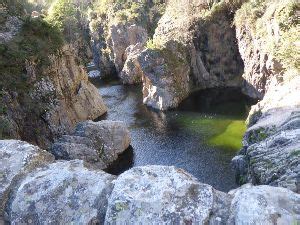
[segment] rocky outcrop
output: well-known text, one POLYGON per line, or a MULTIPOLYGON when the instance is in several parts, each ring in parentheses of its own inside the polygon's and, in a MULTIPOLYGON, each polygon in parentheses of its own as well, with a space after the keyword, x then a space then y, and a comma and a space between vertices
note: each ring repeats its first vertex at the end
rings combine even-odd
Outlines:
POLYGON ((80 160, 72 161, 59 161, 36 170, 26 176, 12 194, 7 208, 7 220, 12 224, 37 224, 41 223, 52 224, 103 224, 107 205, 107 198, 110 194, 113 187, 112 181, 114 180, 114 176, 108 174, 102 171, 92 169, 87 166, 80 160))
POLYGON ((189 78, 190 70, 188 63, 185 59, 186 55, 181 46, 180 43, 170 41, 168 49, 160 50, 154 50, 148 49, 142 52, 139 57, 139 66, 142 70, 143 92, 143 102, 147 105, 160 110, 164 110, 176 107, 183 99, 187 97, 190 92, 190 76, 189 78))
POLYGON ((212 218, 211 222, 226 221, 228 215, 218 208, 218 203, 222 202, 224 207, 229 206, 230 202, 230 198, 224 193, 218 192, 208 185, 199 183, 196 179, 182 170, 175 169, 174 167, 152 166, 134 168, 120 175, 116 181, 113 191, 109 199, 109 203, 105 221, 109 224, 115 223, 119 224, 128 223, 133 223, 137 224, 141 223, 170 224, 197 223, 202 224, 207 222, 212 218))
POLYGON ((54 161, 54 157, 50 154, 42 150, 35 146, 29 144, 25 142, 13 140, 1 140, 0 143, 0 225, 3 221, 4 209, 6 202, 7 204, 9 194, 12 189, 15 188, 16 183, 26 174, 40 166, 50 163, 54 161))
POLYGON ((109 199, 105 222, 109 224, 114 223, 120 224, 127 223, 140 224, 138 223, 177 224, 183 224, 187 223, 196 224, 243 224, 247 221, 256 224, 288 224, 298 221, 300 216, 298 207, 300 199, 300 195, 294 193, 286 189, 267 186, 258 186, 246 185, 236 190, 232 190, 228 194, 220 192, 205 184, 200 183, 190 175, 182 170, 176 169, 174 167, 154 166, 148 166, 134 168, 120 175, 115 182, 114 188, 109 199))
POLYGON ((258 186, 254 186, 247 184, 235 190, 230 191, 229 193, 233 198, 231 202, 229 219, 226 224, 245 224, 245 222, 253 224, 291 224, 299 222, 300 218, 299 209, 300 199, 300 195, 292 192, 284 188, 276 188, 269 186, 264 185, 258 186))
POLYGON ((3 101, 7 108, 6 118, 11 121, 17 124, 17 131, 9 133, 16 133, 20 138, 47 148, 52 140, 71 131, 78 122, 90 119, 94 119, 104 114, 107 109, 97 89, 88 81, 88 77, 83 67, 79 66, 74 55, 72 46, 65 46, 61 51, 59 55, 50 56, 50 66, 42 71, 42 78, 37 79, 37 69, 34 64, 28 64, 27 69, 27 75, 31 81, 32 88, 29 95, 32 102, 30 106, 24 103, 20 103, 16 94, 9 92, 4 92, 3 101), (33 113, 29 114, 26 112, 28 107, 34 107, 38 115, 33 113), (37 135, 35 131, 40 131, 37 135))
POLYGON ((130 2, 122 3, 117 1, 113 1, 101 4, 95 5, 95 9, 99 9, 92 15, 90 26, 94 48, 97 64, 100 68, 101 74, 110 76, 114 72, 112 69, 111 62, 113 62, 117 73, 124 84, 141 83, 141 74, 133 66, 137 65, 135 56, 144 49, 147 39, 152 35, 157 23, 163 12, 165 7, 165 1, 156 1, 148 0, 143 2, 135 0, 130 2), (106 73, 111 70, 110 74, 106 73))
POLYGON ((1 182, 1 212, 0 223, 20 224, 57 223, 71 224, 75 223, 86 224, 95 224, 128 223, 132 224, 147 223, 183 223, 216 224, 242 224, 246 221, 265 224, 290 224, 300 220, 299 206, 300 202, 300 195, 284 188, 265 186, 253 186, 248 184, 227 193, 221 192, 206 184, 199 183, 195 178, 181 169, 165 166, 149 166, 132 168, 121 175, 117 178, 93 167, 89 164, 79 160, 64 161, 60 160, 53 162, 53 157, 48 153, 25 142, 10 140, 8 141, 0 141, 0 151, 1 155, 0 162, 1 182))
POLYGON ((119 154, 120 154, 128 148, 130 143, 130 135, 128 130, 124 123, 119 121, 105 121, 96 122, 88 121, 80 123, 76 126, 74 133, 70 135, 65 135, 61 137, 58 141, 53 144, 51 151, 57 159, 64 159, 68 160, 77 159, 81 159, 87 162, 92 164, 96 167, 100 169, 104 169, 108 167, 111 163, 117 159, 119 154))
POLYGON ((143 51, 144 47, 142 43, 136 43, 138 44, 128 46, 125 51, 125 56, 126 60, 124 64, 123 68, 119 75, 119 76, 124 84, 134 84, 141 83, 143 74, 142 70, 138 61, 139 54, 143 51))
POLYGON ((293 30, 296 13, 296 3, 293 1, 285 1, 281 3, 277 2, 262 2, 256 5, 250 2, 243 5, 237 13, 235 20, 237 27, 237 36, 239 43, 240 52, 245 63, 245 71, 244 75, 245 81, 244 88, 244 92, 253 97, 263 98, 260 102, 253 106, 249 114, 248 121, 248 128, 244 137, 243 144, 243 148, 238 156, 233 159, 233 163, 236 169, 237 181, 240 183, 250 182, 256 184, 266 184, 284 187, 299 193, 300 189, 299 147, 300 141, 299 131, 300 127, 300 101, 299 97, 300 87, 300 76, 299 69, 291 57, 291 54, 283 56, 282 48, 288 48, 284 50, 292 53, 291 49, 296 48, 293 38, 295 31, 293 30), (249 14, 255 12, 259 17, 249 17, 249 14))
POLYGON ((139 58, 139 62, 143 72, 143 82, 144 90, 143 95, 145 104, 161 110, 177 107, 179 103, 193 91, 201 89, 216 87, 239 86, 241 81, 240 77, 242 73, 243 64, 238 52, 238 47, 235 42, 235 30, 231 25, 233 18, 233 14, 230 5, 223 1, 216 3, 210 10, 207 5, 197 1, 169 1, 165 13, 160 20, 157 27, 152 41, 147 44, 147 50, 144 51, 139 58), (160 87, 164 87, 165 91, 160 91, 160 87))
POLYGON ((237 173, 237 178, 240 183, 249 182, 256 184, 267 184, 285 187, 299 193, 300 181, 299 153, 300 141, 300 102, 298 94, 300 91, 300 76, 298 75, 289 81, 278 83, 275 77, 263 100, 256 105, 252 107, 249 117, 249 127, 245 135, 243 143, 244 147, 241 151, 240 155, 236 156, 233 160, 237 173))
POLYGON ((132 45, 133 46, 137 44, 144 45, 146 42, 148 38, 147 32, 143 27, 135 25, 124 24, 118 23, 120 24, 115 24, 111 25, 109 31, 109 35, 111 39, 110 41, 112 45, 111 46, 112 51, 114 55, 114 63, 116 66, 118 72, 121 72, 129 52, 130 48, 128 50, 128 47, 132 45))

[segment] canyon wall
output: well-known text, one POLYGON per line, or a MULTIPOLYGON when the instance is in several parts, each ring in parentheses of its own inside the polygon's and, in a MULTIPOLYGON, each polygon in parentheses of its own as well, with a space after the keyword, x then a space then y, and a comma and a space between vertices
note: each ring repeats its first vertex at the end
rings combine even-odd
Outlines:
POLYGON ((53 140, 65 133, 70 132, 79 121, 97 118, 107 111, 106 107, 98 91, 88 80, 87 74, 83 66, 80 65, 80 61, 72 45, 64 44, 57 31, 39 18, 33 19, 28 18, 22 22, 19 16, 12 16, 7 11, 5 15, 3 23, 4 27, 1 31, 0 37, 4 37, 1 41, 1 60, 5 66, 1 66, 1 102, 0 129, 2 138, 16 138, 28 141, 47 148, 53 140))
POLYGON ((266 184, 285 187, 299 193, 300 189, 299 147, 300 141, 299 131, 300 127, 300 99, 299 97, 300 89, 299 44, 297 43, 300 33, 297 27, 297 12, 299 12, 299 8, 296 1, 290 0, 284 1, 267 1, 259 2, 251 1, 243 5, 241 9, 237 11, 235 21, 240 52, 245 64, 243 91, 250 96, 258 98, 262 98, 262 100, 252 107, 248 117, 248 128, 243 141, 244 146, 239 155, 232 160, 234 164, 237 172, 237 181, 240 183, 251 182, 255 184, 266 184))

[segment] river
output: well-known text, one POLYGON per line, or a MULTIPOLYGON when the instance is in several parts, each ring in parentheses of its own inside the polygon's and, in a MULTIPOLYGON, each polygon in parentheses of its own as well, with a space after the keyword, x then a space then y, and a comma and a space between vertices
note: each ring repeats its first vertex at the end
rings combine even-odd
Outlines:
POLYGON ((231 160, 234 156, 241 146, 241 141, 245 128, 244 122, 249 109, 250 102, 237 89, 215 89, 197 92, 182 103, 176 110, 172 110, 165 112, 160 112, 150 109, 142 103, 142 95, 141 86, 126 86, 115 81, 106 83, 101 82, 96 84, 106 104, 109 109, 107 114, 100 119, 117 120, 125 121, 130 131, 132 140, 131 144, 132 148, 128 150, 122 155, 117 167, 116 165, 111 168, 112 173, 117 174, 131 167, 149 165, 162 165, 175 166, 183 169, 195 176, 201 182, 209 184, 221 191, 227 191, 236 187, 234 172, 231 167, 231 160))

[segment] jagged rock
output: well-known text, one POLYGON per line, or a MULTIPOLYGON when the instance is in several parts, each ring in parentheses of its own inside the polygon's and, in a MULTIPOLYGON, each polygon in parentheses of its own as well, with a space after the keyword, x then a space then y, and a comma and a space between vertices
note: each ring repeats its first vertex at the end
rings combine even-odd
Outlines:
POLYGON ((230 224, 243 224, 246 222, 250 224, 290 224, 297 223, 300 219, 300 195, 296 194, 289 190, 284 188, 277 188, 265 185, 259 186, 244 185, 241 188, 228 192, 234 196, 231 203, 230 212, 230 217, 227 223, 230 224))
POLYGON ((141 83, 143 74, 142 70, 138 61, 139 54, 141 53, 144 48, 143 44, 137 43, 139 44, 128 46, 125 51, 126 59, 125 63, 123 68, 119 75, 124 85, 125 84, 132 84, 141 83))
POLYGON ((147 49, 141 53, 138 59, 143 72, 142 78, 143 84, 143 102, 147 105, 160 110, 165 110, 171 108, 177 107, 182 100, 188 96, 189 92, 189 74, 190 70, 182 52, 178 50, 179 48, 177 43, 170 42, 171 47, 169 48, 173 50, 166 50, 163 52, 155 50, 147 49), (169 54, 169 57, 174 60, 169 64, 167 59, 162 56, 167 54, 169 54))
POLYGON ((189 1, 179 0, 181 1, 168 1, 165 14, 161 18, 155 31, 153 38, 153 44, 148 46, 149 48, 141 53, 139 59, 140 66, 144 74, 143 79, 143 85, 144 89, 143 94, 145 104, 160 109, 166 109, 175 107, 194 90, 216 87, 240 86, 243 64, 238 52, 238 48, 235 42, 235 31, 231 25, 233 17, 232 10, 226 2, 222 1, 210 10, 207 5, 195 0, 189 1))
POLYGON ((275 81, 271 83, 268 91, 263 100, 256 105, 252 107, 249 116, 250 126, 246 132, 243 142, 244 149, 240 154, 238 161, 236 157, 233 161, 235 165, 237 173, 237 179, 242 183, 247 182, 251 182, 255 184, 266 184, 285 187, 299 193, 300 189, 300 168, 299 164, 300 132, 300 100, 298 94, 300 91, 300 76, 297 75, 292 79, 279 84, 275 81))
POLYGON ((94 165, 98 168, 104 169, 117 159, 119 154, 126 150, 129 146, 131 141, 129 132, 127 128, 123 122, 117 121, 105 121, 94 122, 90 121, 82 122, 77 125, 74 133, 70 135, 65 135, 52 145, 51 151, 57 159, 81 159, 94 165))
POLYGON ((111 224, 115 223, 119 224, 126 223, 140 224, 138 223, 149 224, 196 223, 202 224, 207 222, 211 219, 212 222, 223 222, 227 220, 228 215, 225 209, 229 209, 230 197, 224 193, 216 191, 209 185, 199 183, 196 179, 184 171, 173 167, 157 166, 146 166, 144 167, 136 167, 120 175, 116 181, 113 191, 109 199, 108 208, 105 219, 105 224, 111 224))
POLYGON ((9 192, 14 188, 17 181, 18 180, 27 173, 40 166, 46 164, 50 163, 54 161, 54 157, 50 154, 43 150, 35 146, 31 145, 26 142, 15 140, 0 140, 0 225, 3 220, 3 211, 8 199, 9 192))
POLYGON ((7 219, 11 224, 37 224, 41 223, 50 224, 103 224, 107 205, 107 199, 111 192, 113 187, 114 176, 108 174, 102 171, 92 169, 79 160, 72 161, 59 161, 48 165, 42 168, 36 170, 26 176, 17 189, 15 189, 11 196, 7 211, 8 216, 7 219))
POLYGON ((42 147, 47 148, 51 145, 51 141, 58 137, 71 131, 78 122, 90 119, 95 119, 104 114, 107 110, 99 91, 88 81, 88 77, 84 68, 79 65, 72 46, 67 45, 62 48, 60 54, 49 56, 50 63, 49 67, 43 68, 39 75, 40 79, 36 79, 37 69, 35 64, 27 64, 27 75, 30 79, 32 83, 32 87, 29 93, 32 103, 27 105, 26 103, 21 104, 18 100, 18 96, 8 92, 4 92, 2 100, 7 110, 8 119, 18 125, 18 138, 37 144, 42 147), (40 114, 36 113, 27 114, 27 111, 32 112, 31 106, 37 111, 44 109, 40 114))
POLYGON ((118 72, 121 72, 123 68, 124 64, 126 60, 126 56, 125 52, 128 46, 137 44, 144 45, 146 42, 148 38, 147 31, 142 27, 135 24, 131 25, 130 24, 126 24, 118 23, 119 24, 114 24, 110 26, 110 34, 112 46, 111 46, 114 56, 114 62, 118 72))

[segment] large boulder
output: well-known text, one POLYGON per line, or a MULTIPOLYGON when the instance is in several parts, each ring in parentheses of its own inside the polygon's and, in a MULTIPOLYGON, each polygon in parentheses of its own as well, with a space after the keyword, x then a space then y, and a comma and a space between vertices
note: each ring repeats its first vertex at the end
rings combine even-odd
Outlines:
POLYGON ((47 224, 99 224, 103 223, 107 205, 107 199, 113 187, 112 181, 114 180, 114 176, 108 174, 102 171, 92 169, 85 165, 83 161, 77 160, 72 161, 60 161, 50 164, 27 175, 25 179, 21 182, 19 187, 14 191, 10 199, 9 205, 7 207, 7 220, 12 224, 38 224, 42 223, 47 224))
POLYGON ((233 18, 233 10, 228 2, 222 1, 210 9, 204 0, 204 2, 195 0, 189 1, 182 0, 178 1, 168 1, 166 11, 159 21, 152 40, 147 43, 147 49, 143 51, 138 59, 143 72, 143 91, 144 103, 152 107, 157 108, 162 110, 177 107, 182 100, 188 96, 191 92, 196 90, 217 87, 235 87, 240 85, 243 66, 238 50, 238 46, 235 42, 235 31, 231 26, 233 18))
POLYGON ((215 223, 227 220, 228 215, 226 209, 228 209, 230 204, 230 197, 223 193, 217 191, 208 185, 199 183, 196 179, 184 171, 173 167, 159 166, 146 166, 144 167, 136 167, 120 175, 116 181, 113 191, 109 199, 109 203, 105 221, 108 224, 121 224, 125 223, 136 224, 168 224, 197 223, 202 224, 210 221, 215 223))
POLYGON ((15 140, 0 140, 0 225, 3 220, 3 211, 8 199, 9 192, 14 188, 18 180, 29 172, 38 167, 51 162, 54 161, 54 157, 46 151, 42 150, 38 147, 31 145, 26 142, 15 140))
POLYGON ((65 159, 69 160, 74 159, 81 159, 94 165, 98 168, 104 169, 108 167, 111 163, 117 159, 119 154, 120 154, 128 148, 130 144, 130 134, 126 126, 123 122, 119 121, 109 121, 106 120, 97 122, 88 121, 82 122, 77 125, 75 131, 70 135, 65 135, 61 137, 58 141, 53 144, 51 151, 57 159, 65 159))
POLYGON ((125 84, 134 84, 141 83, 142 81, 142 74, 143 76, 142 70, 138 61, 139 54, 141 53, 144 48, 144 46, 140 43, 136 43, 138 44, 128 46, 125 51, 126 60, 123 68, 119 75, 124 85, 125 84))
POLYGON ((186 56, 180 43, 174 42, 168 42, 169 47, 162 50, 158 49, 147 49, 142 52, 138 58, 139 66, 142 70, 143 92, 143 103, 149 106, 160 110, 164 110, 177 107, 182 100, 187 97, 190 92, 190 87, 189 85, 190 79, 189 75, 190 69, 186 60, 185 59, 186 56))
POLYGON ((299 207, 300 203, 300 195, 296 194, 289 190, 284 188, 277 188, 265 185, 258 186, 254 186, 247 184, 240 188, 229 192, 231 194, 234 196, 231 203, 230 212, 230 217, 227 224, 244 224, 247 220, 247 223, 252 224, 262 224, 266 225, 279 224, 297 224, 300 220, 300 211, 299 207))

